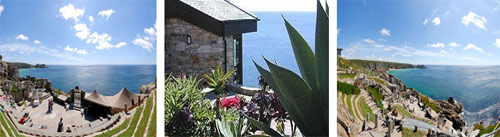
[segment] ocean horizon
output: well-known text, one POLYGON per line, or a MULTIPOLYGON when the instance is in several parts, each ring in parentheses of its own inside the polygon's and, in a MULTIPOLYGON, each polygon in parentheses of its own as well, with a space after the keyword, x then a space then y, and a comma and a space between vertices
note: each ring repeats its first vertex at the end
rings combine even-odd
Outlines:
POLYGON ((19 77, 25 77, 29 75, 38 79, 47 79, 52 82, 52 87, 55 89, 59 89, 67 93, 71 89, 73 89, 77 86, 89 93, 95 90, 104 95, 113 95, 119 92, 125 86, 130 92, 139 93, 139 88, 143 85, 154 82, 156 75, 156 65, 47 65, 49 68, 37 68, 19 69, 19 77))
POLYGON ((283 20, 282 15, 289 21, 291 25, 295 27, 308 43, 314 52, 315 38, 316 12, 253 12, 253 14, 257 15, 259 19, 257 27, 257 32, 248 33, 243 35, 243 85, 255 87, 258 87, 258 78, 260 75, 255 66, 252 59, 253 59, 260 65, 267 68, 267 66, 263 58, 264 57, 272 61, 277 61, 279 65, 288 69, 300 75, 300 72, 298 68, 288 34, 283 20))
POLYGON ((483 120, 488 123, 494 122, 500 114, 500 107, 498 107, 500 103, 500 66, 496 65, 488 66, 477 66, 455 65, 426 65, 428 69, 410 69, 390 70, 387 72, 402 80, 403 83, 409 87, 417 90, 423 94, 435 99, 444 100, 452 97, 462 104, 464 108, 464 120, 468 122, 467 124, 470 125, 472 121, 476 121, 483 120))

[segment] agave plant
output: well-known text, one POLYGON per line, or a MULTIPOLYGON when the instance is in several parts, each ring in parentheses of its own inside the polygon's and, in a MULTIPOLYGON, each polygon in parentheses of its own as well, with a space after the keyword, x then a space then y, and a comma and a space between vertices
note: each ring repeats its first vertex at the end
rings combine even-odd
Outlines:
POLYGON ((230 115, 229 118, 225 118, 227 117, 222 115, 220 119, 216 119, 216 126, 220 134, 220 136, 227 137, 242 137, 246 135, 247 135, 249 127, 247 118, 246 118, 240 114, 240 111, 234 110, 227 110, 225 115, 230 115))
POLYGON ((214 92, 217 97, 216 100, 215 108, 216 112, 216 118, 220 118, 220 114, 219 109, 220 98, 226 93, 226 84, 228 79, 232 77, 232 76, 235 71, 233 70, 227 71, 224 75, 221 65, 216 66, 216 70, 212 70, 212 74, 210 75, 206 74, 202 76, 207 80, 208 88, 203 89, 201 93, 205 93, 214 92))
MULTIPOLYGON (((325 11, 319 1, 317 2, 316 34, 315 43, 315 54, 308 44, 293 26, 284 18, 285 24, 291 43, 297 63, 301 72, 301 76, 287 69, 277 65, 264 58, 269 69, 269 71, 254 62, 259 72, 262 76, 269 84, 282 102, 290 117, 300 130, 303 136, 328 136, 328 89, 329 53, 329 49, 328 45, 329 41, 329 29, 328 4, 325 11)), ((272 136, 282 136, 280 134, 266 125, 252 119, 248 119, 252 124, 272 136)))

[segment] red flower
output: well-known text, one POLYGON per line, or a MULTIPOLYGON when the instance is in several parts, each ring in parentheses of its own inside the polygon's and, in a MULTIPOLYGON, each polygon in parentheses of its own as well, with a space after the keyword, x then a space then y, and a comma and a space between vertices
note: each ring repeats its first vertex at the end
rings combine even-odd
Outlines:
POLYGON ((222 99, 220 103, 218 104, 221 106, 227 108, 229 108, 236 107, 239 111, 240 107, 240 100, 235 96, 231 97, 222 99))

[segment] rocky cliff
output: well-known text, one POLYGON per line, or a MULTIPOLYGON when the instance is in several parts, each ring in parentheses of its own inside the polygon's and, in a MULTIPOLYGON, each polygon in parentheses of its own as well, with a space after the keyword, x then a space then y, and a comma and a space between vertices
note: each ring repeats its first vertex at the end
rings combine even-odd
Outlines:
POLYGON ((352 63, 365 68, 372 70, 383 70, 381 71, 392 69, 398 69, 415 68, 427 68, 423 65, 415 65, 403 63, 390 62, 378 61, 365 60, 351 59, 353 60, 348 60, 352 63))
POLYGON ((454 101, 453 97, 451 97, 447 100, 436 100, 436 103, 440 114, 445 116, 448 119, 453 122, 453 128, 457 129, 461 129, 465 126, 465 122, 460 114, 463 110, 463 108, 462 104, 459 103, 454 101))
POLYGON ((0 79, 2 80, 7 79, 5 80, 17 81, 19 80, 18 75, 18 69, 14 66, 10 65, 6 62, 0 60, 0 79))

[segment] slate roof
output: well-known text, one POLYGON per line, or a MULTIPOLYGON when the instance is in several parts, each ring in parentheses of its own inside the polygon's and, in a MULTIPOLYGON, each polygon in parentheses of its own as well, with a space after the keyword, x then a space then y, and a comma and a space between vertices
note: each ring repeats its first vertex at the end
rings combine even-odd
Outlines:
POLYGON ((251 32, 257 31, 257 21, 259 21, 258 17, 244 10, 232 3, 226 0, 165 0, 165 15, 167 20, 170 18, 177 18, 192 24, 220 36, 227 35, 236 35, 251 32))
POLYGON ((179 0, 182 2, 208 15, 220 21, 224 21, 245 20, 258 20, 257 16, 254 15, 244 10, 230 2, 226 0, 179 0))

